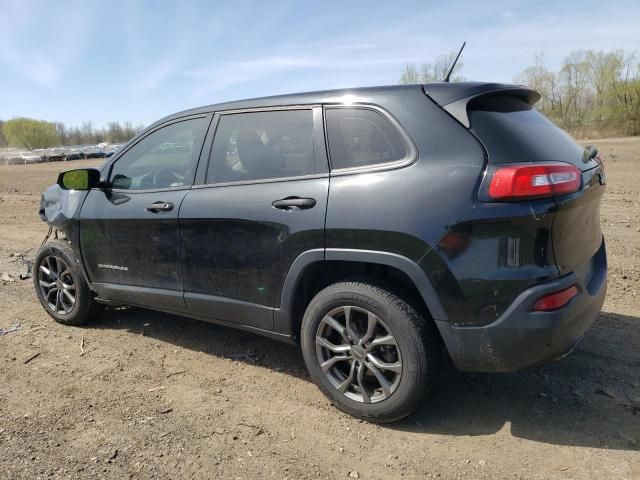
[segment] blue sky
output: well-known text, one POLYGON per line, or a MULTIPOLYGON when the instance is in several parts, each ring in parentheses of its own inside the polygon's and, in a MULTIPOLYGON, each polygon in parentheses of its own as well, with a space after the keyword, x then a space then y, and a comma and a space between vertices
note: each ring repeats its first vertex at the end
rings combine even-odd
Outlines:
POLYGON ((511 82, 516 74, 532 63, 535 53, 543 51, 549 67, 557 69, 563 57, 574 49, 623 49, 640 51, 640 1, 574 1, 500 2, 488 0, 468 2, 339 1, 233 2, 198 1, 52 0, 0 0, 0 119, 22 116, 63 121, 74 126, 89 120, 99 127, 111 120, 148 124, 167 114, 187 108, 235 99, 299 91, 396 83, 405 63, 431 61, 440 54, 457 49, 463 40, 467 41, 461 74, 469 79, 511 82))

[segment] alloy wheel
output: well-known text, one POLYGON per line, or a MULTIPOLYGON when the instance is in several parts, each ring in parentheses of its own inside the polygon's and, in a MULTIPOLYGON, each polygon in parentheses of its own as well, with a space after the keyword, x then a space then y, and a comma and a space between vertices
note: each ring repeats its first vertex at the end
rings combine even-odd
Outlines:
POLYGON ((38 281, 41 293, 49 309, 53 312, 59 315, 66 315, 70 314, 76 303, 76 286, 72 275, 68 265, 62 258, 54 255, 49 255, 41 261, 38 271, 38 281))
POLYGON ((402 374, 402 362, 400 352, 395 338, 382 319, 364 308, 353 306, 342 306, 329 311, 319 323, 316 335, 316 351, 321 370, 333 386, 350 399, 363 403, 377 403, 390 397, 397 388, 402 374))

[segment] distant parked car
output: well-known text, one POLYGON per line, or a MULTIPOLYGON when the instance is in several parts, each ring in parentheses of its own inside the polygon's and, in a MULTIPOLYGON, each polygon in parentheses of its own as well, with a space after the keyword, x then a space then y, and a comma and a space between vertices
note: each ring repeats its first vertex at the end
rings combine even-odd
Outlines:
POLYGON ((84 156, 82 152, 79 148, 75 148, 71 147, 66 150, 66 158, 64 158, 68 161, 74 160, 78 160, 84 158, 84 156))
POLYGON ((43 157, 44 161, 63 161, 65 158, 65 154, 63 150, 61 149, 56 148, 52 148, 47 150, 46 150, 44 155, 43 157))
POLYGON ((12 165, 23 164, 24 162, 20 156, 21 152, 20 150, 12 149, 3 149, 0 153, 0 165, 12 165))
POLYGON ((22 152, 20 153, 20 157, 24 162, 24 164, 38 163, 42 161, 42 159, 40 155, 35 154, 32 152, 26 151, 28 152, 22 152))
POLYGON ((39 161, 44 162, 48 161, 47 157, 48 149, 34 149, 31 153, 35 155, 37 155, 42 159, 39 161))
POLYGON ((105 154, 103 150, 96 146, 86 146, 81 149, 85 159, 96 158, 104 158, 105 154))
POLYGON ((113 144, 115 145, 108 145, 102 148, 105 154, 105 157, 110 157, 120 149, 122 145, 118 144, 113 144))
POLYGON ((186 145, 181 143, 169 142, 165 142, 157 147, 157 153, 163 154, 168 153, 183 153, 189 151, 186 145))

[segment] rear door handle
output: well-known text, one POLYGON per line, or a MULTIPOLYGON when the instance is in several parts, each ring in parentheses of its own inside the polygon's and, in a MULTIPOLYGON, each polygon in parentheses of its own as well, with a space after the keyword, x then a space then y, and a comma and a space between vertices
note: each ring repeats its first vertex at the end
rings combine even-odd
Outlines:
POLYGON ((308 209, 313 208, 316 204, 316 200, 312 198, 288 197, 283 199, 277 200, 272 203, 272 206, 275 208, 287 211, 293 210, 304 209, 308 209))
POLYGON ((172 203, 159 201, 152 204, 146 207, 146 210, 152 213, 164 212, 172 210, 174 206, 172 203))

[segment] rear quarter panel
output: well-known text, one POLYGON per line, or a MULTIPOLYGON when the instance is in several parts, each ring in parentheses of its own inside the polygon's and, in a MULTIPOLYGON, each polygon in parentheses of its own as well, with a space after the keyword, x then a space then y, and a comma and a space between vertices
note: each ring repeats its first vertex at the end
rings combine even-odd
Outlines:
POLYGON ((595 255, 602 243, 602 232, 600 224, 600 205, 605 188, 606 179, 603 166, 598 166, 582 173, 582 187, 579 192, 557 199, 558 206, 553 225, 553 242, 555 259, 561 274, 565 274, 571 272, 585 264, 595 255))
POLYGON ((480 203, 449 231, 420 262, 422 269, 430 272, 435 288, 448 315, 448 320, 455 325, 484 325, 493 322, 505 311, 521 291, 535 284, 558 276, 558 270, 555 264, 551 238, 551 233, 556 205, 552 198, 545 201, 509 203, 480 203))
MULTIPOLYGON (((373 103, 383 108, 400 123, 417 148, 417 160, 410 165, 390 170, 334 175, 330 178, 330 189, 326 223, 326 247, 385 251, 402 255, 418 263, 448 230, 472 208, 477 198, 476 190, 485 164, 484 150, 474 136, 433 102, 419 89, 398 95, 382 93, 369 99, 373 103)), ((427 276, 431 275, 430 266, 426 265, 427 276)))

